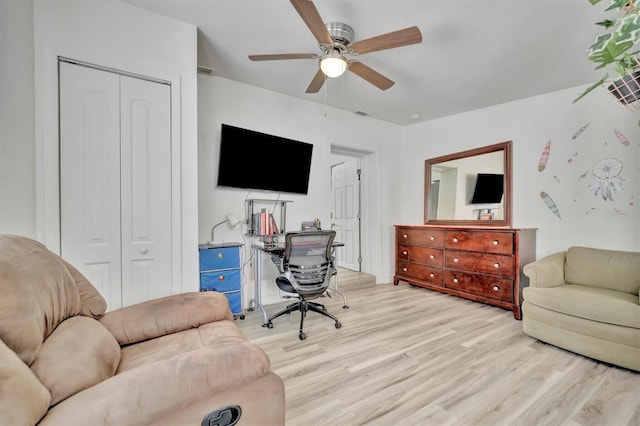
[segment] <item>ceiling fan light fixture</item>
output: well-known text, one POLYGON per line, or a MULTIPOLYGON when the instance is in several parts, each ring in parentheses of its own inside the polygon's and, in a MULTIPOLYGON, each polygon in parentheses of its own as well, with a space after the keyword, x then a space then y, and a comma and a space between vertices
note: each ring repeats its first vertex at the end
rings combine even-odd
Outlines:
POLYGON ((323 55, 320 60, 320 67, 323 73, 328 77, 333 78, 341 76, 346 70, 348 65, 346 59, 341 54, 337 53, 328 53, 330 54, 323 55))

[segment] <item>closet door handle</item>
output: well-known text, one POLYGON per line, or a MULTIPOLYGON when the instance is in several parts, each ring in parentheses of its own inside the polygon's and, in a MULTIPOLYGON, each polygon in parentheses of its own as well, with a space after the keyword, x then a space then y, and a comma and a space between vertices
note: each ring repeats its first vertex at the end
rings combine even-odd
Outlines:
POLYGON ((148 248, 144 247, 143 247, 139 249, 139 253, 143 254, 147 254, 148 252, 148 248))

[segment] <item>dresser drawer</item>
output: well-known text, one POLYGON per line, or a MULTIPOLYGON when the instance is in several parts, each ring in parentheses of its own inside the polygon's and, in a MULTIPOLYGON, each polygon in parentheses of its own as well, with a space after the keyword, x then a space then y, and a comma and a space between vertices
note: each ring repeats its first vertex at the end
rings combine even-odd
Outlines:
POLYGON ((514 246, 513 237, 513 233, 503 232, 492 232, 488 231, 478 232, 467 231, 447 230, 444 237, 444 244, 445 248, 496 253, 503 254, 512 254, 514 246))
POLYGON ((503 301, 509 302, 513 302, 513 280, 486 275, 469 273, 451 270, 446 270, 445 275, 445 287, 448 288, 503 301))
POLYGON ((444 254, 443 249, 423 247, 399 245, 398 248, 398 252, 397 256, 398 260, 407 260, 424 264, 442 267, 444 264, 444 254))
POLYGON ((480 273, 506 277, 513 277, 514 271, 514 258, 510 255, 503 255, 477 252, 454 250, 446 250, 445 263, 447 269, 453 269, 480 273))
POLYGON ((241 288, 240 273, 240 269, 236 269, 232 270, 227 270, 212 272, 202 272, 200 278, 200 290, 207 290, 223 292, 238 290, 241 288))
POLYGON ((425 246, 434 247, 443 247, 443 243, 444 231, 440 230, 428 229, 406 228, 397 228, 397 240, 398 244, 405 245, 425 246))
POLYGON ((397 266, 396 275, 415 279, 427 282, 433 285, 439 286, 443 286, 444 269, 410 262, 398 261, 397 266))
POLYGON ((238 267, 240 266, 240 252, 238 247, 224 247, 222 248, 199 249, 200 263, 200 271, 206 271, 238 267))

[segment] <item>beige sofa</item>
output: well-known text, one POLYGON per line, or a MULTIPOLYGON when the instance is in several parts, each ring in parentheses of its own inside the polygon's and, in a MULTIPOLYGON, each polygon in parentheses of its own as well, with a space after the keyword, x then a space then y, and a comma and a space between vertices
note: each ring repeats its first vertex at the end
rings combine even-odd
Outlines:
POLYGON ((582 355, 640 372, 640 253, 571 246, 567 251, 553 254, 525 266, 524 273, 530 278, 529 287, 523 289, 523 328, 525 333, 540 340, 582 355))
POLYGON ((37 242, 20 236, 0 235, 0 425, 122 425, 133 424, 200 425, 209 413, 231 406, 221 417, 233 420, 240 414, 239 425, 284 425, 284 388, 282 380, 271 371, 269 359, 261 349, 247 340, 234 322, 225 296, 217 292, 189 293, 157 299, 105 313, 106 303, 97 291, 77 270, 37 242))

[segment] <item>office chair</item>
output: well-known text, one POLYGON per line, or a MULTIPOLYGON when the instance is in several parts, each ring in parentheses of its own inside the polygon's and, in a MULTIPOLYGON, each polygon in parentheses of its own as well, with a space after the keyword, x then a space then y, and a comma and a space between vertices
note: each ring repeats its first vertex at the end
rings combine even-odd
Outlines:
POLYGON ((277 286, 283 291, 297 294, 289 297, 298 299, 298 301, 289 305, 281 311, 271 316, 266 324, 267 328, 273 328, 272 320, 286 314, 296 311, 301 311, 299 335, 300 340, 306 339, 306 335, 303 330, 304 320, 308 311, 313 311, 335 320, 335 326, 338 330, 342 325, 338 319, 326 310, 325 306, 311 301, 323 295, 329 286, 335 269, 332 252, 332 246, 336 233, 332 230, 325 231, 304 231, 288 232, 285 236, 285 248, 281 263, 281 273, 276 279, 277 286))

